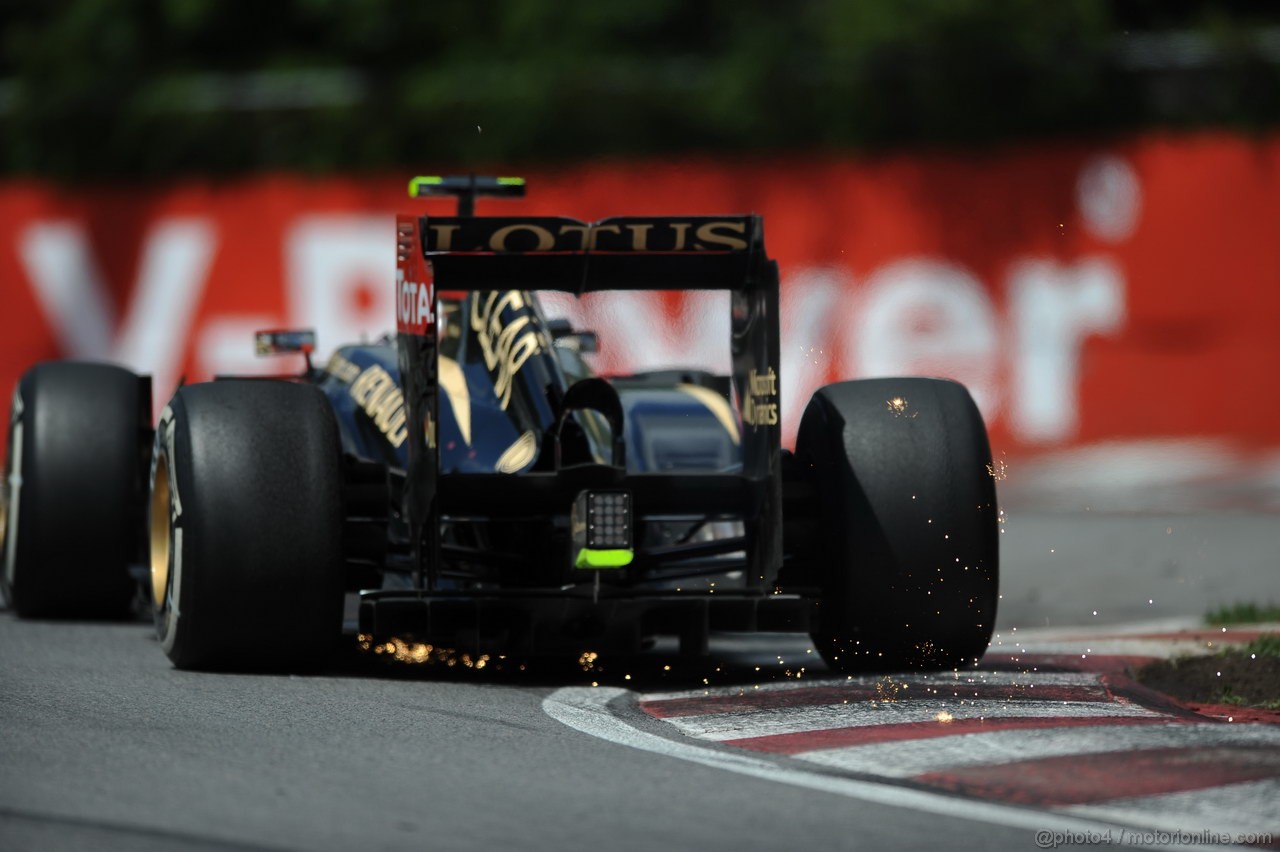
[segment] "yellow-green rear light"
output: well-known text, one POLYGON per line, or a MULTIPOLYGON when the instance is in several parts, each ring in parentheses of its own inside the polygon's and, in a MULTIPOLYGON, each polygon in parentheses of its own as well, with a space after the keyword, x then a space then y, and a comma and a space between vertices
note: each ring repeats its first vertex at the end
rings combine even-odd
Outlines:
POLYGON ((631 564, 634 558, 634 523, 630 493, 623 490, 611 491, 581 491, 574 500, 570 516, 573 562, 575 569, 621 569, 631 564))
POLYGON ((584 548, 578 551, 575 567, 579 569, 613 569, 625 567, 633 561, 634 555, 633 551, 629 549, 594 549, 584 548))

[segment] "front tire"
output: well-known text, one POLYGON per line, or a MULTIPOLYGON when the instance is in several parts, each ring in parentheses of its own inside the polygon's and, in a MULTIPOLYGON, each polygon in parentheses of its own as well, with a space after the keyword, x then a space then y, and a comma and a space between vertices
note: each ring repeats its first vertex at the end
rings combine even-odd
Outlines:
POLYGON ((987 432, 976 406, 964 386, 944 379, 905 378, 850 381, 826 386, 815 393, 804 413, 797 440, 796 457, 814 481, 822 507, 816 578, 821 589, 819 627, 812 637, 828 665, 839 672, 955 668, 980 659, 992 636, 998 595, 998 513, 987 432))
POLYGON ((155 600, 157 632, 166 655, 180 669, 293 670, 312 668, 326 657, 341 634, 343 597, 341 458, 336 422, 321 392, 308 385, 272 381, 236 380, 193 385, 180 389, 160 416, 153 455, 150 524, 152 594, 155 600))
POLYGON ((23 374, 14 392, 10 419, 0 527, 0 545, 3 555, 3 589, 10 606, 23 618, 121 618, 129 615, 136 588, 128 569, 139 558, 145 501, 145 452, 150 415, 148 381, 121 367, 95 363, 49 362, 36 365, 23 374))

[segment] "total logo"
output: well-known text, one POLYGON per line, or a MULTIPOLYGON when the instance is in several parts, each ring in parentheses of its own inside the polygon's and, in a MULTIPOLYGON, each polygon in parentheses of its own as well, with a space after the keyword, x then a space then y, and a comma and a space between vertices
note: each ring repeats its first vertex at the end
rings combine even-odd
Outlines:
POLYGON ((434 329, 435 322, 434 307, 434 289, 428 264, 427 282, 422 283, 405 280, 405 270, 397 269, 397 330, 401 333, 417 335, 425 335, 434 329))

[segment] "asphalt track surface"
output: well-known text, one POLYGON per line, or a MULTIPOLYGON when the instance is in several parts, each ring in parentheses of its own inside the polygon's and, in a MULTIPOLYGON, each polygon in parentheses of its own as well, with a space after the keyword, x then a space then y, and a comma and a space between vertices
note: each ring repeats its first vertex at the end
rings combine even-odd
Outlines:
MULTIPOLYGON (((168 665, 146 625, 23 622, 2 614, 0 632, 0 849, 669 849, 1036 848, 1036 830, 1083 836, 1122 824, 1101 814, 1081 818, 1030 805, 990 804, 975 798, 926 793, 829 766, 796 770, 793 757, 755 753, 725 757, 729 746, 699 744, 671 724, 637 709, 670 696, 791 687, 799 666, 820 683, 823 672, 800 638, 734 640, 719 644, 705 665, 693 667, 657 652, 639 660, 603 660, 604 671, 585 672, 575 665, 503 670, 398 664, 351 648, 326 671, 308 676, 219 675, 178 672, 168 665)), ((1012 516, 1006 527, 1002 626, 1085 624, 1145 616, 1197 615, 1214 602, 1276 597, 1277 525, 1273 514, 1216 516, 1012 516)), ((793 711, 770 708, 769 725, 793 711)), ((917 745, 914 760, 927 761, 932 750, 917 745)), ((1252 754, 1273 755, 1269 739, 1252 754)))
POLYGON ((1280 511, 1260 511, 1155 513, 1086 511, 1052 512, 1024 510, 1015 506, 1008 510, 1001 540, 1001 598, 996 629, 1107 625, 1204 614, 1210 609, 1242 602, 1280 602, 1280 511))

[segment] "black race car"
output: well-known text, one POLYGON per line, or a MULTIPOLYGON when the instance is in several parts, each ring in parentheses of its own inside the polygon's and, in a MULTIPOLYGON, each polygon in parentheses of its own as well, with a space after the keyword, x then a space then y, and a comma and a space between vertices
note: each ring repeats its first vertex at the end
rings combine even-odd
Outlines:
MULTIPOLYGON (((36 365, 23 376, 13 397, 3 505, 4 593, 20 617, 103 617, 127 613, 141 579, 166 653, 178 668, 292 668, 321 660, 341 636, 346 592, 359 592, 358 629, 362 643, 410 640, 471 653, 548 654, 636 650, 656 636, 678 636, 682 653, 702 654, 715 631, 809 632, 829 666, 839 671, 956 667, 980 658, 993 631, 998 587, 997 508, 986 429, 968 391, 952 381, 922 378, 851 380, 820 388, 803 414, 794 454, 780 448, 778 276, 758 216, 616 218, 590 223, 564 218, 492 218, 471 216, 476 195, 522 195, 517 179, 431 178, 414 180, 411 195, 451 194, 460 198, 458 217, 397 217, 396 336, 340 348, 324 367, 276 380, 232 378, 180 387, 152 429, 150 380, 110 365, 54 362, 36 365), (731 301, 731 376, 676 370, 610 379, 592 375, 581 355, 596 345, 595 335, 546 318, 536 292, 627 290, 728 290, 731 301)), ((259 333, 259 351, 312 351, 315 339, 305 331, 259 333)))

